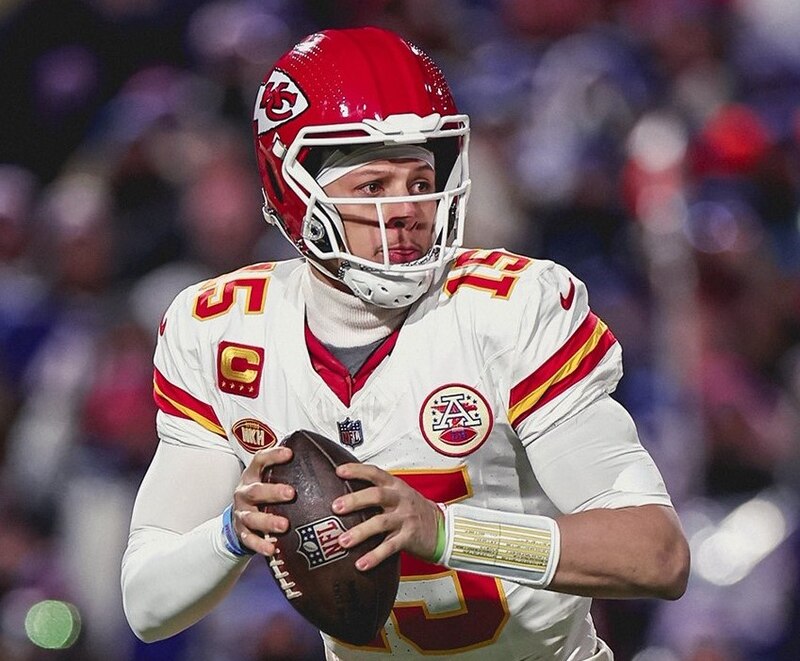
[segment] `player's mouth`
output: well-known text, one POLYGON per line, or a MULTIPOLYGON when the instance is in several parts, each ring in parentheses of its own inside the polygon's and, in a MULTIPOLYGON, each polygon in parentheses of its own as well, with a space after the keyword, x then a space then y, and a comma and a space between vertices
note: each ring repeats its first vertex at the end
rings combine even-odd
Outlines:
POLYGON ((399 264, 414 261, 422 257, 423 253, 418 247, 412 246, 395 246, 388 249, 389 262, 392 264, 399 264))

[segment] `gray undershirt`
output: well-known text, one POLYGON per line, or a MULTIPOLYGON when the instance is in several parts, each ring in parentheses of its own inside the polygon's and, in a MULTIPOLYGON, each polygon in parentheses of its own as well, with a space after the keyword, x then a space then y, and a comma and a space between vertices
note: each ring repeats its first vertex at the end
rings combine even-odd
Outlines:
POLYGON ((374 351, 387 339, 383 338, 362 346, 348 347, 337 347, 330 344, 322 343, 336 359, 346 367, 351 376, 355 375, 374 351))

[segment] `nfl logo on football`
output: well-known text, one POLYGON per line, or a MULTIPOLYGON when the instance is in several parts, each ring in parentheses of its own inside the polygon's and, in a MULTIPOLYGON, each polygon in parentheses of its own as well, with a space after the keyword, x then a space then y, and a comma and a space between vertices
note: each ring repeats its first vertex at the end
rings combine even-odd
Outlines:
POLYGON ((298 552, 305 557, 311 570, 335 561, 347 555, 348 551, 339 545, 338 538, 346 529, 338 518, 332 516, 297 528, 296 531, 300 539, 298 552))
POLYGON ((337 423, 339 434, 339 439, 342 444, 348 447, 353 448, 361 445, 364 440, 361 420, 352 420, 348 417, 343 421, 337 423))

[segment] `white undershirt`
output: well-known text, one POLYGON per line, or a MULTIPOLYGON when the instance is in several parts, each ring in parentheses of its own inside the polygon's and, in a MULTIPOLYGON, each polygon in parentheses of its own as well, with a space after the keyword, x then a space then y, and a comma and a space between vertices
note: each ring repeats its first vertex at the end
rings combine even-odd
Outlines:
POLYGON ((386 338, 403 323, 408 311, 408 307, 391 309, 369 304, 351 293, 340 291, 312 271, 313 267, 307 266, 302 282, 302 294, 305 301, 308 326, 314 336, 327 347, 346 349, 371 345, 386 338))

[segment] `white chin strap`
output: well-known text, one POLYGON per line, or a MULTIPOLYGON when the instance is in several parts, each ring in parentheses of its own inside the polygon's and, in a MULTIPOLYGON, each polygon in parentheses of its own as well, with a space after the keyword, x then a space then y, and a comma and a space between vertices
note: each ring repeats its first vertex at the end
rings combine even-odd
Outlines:
POLYGON ((416 302, 430 288, 433 278, 433 271, 423 271, 408 273, 371 272, 352 266, 345 262, 339 271, 338 279, 342 282, 357 296, 365 302, 381 307, 395 309, 409 306, 416 302))

